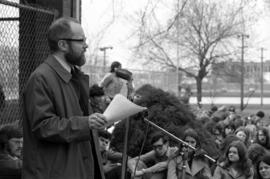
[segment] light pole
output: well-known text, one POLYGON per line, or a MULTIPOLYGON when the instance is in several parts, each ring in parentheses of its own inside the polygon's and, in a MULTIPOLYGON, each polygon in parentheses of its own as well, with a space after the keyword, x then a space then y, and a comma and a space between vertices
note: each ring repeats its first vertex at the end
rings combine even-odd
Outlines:
POLYGON ((103 69, 105 73, 106 67, 106 50, 111 49, 112 51, 113 47, 111 46, 106 46, 104 47, 100 47, 99 50, 104 52, 103 63, 103 69))

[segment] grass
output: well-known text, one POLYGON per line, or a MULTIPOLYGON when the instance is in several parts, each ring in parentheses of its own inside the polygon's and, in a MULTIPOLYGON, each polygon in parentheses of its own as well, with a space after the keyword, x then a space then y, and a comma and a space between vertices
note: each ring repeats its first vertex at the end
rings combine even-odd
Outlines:
MULTIPOLYGON (((252 104, 247 105, 247 107, 242 111, 240 111, 240 105, 230 104, 236 107, 236 112, 244 116, 250 115, 251 114, 255 114, 259 111, 261 110, 262 111, 265 113, 265 119, 270 121, 270 106, 269 104, 261 106, 262 105, 252 104)), ((203 109, 208 110, 210 110, 211 106, 211 104, 203 104, 203 109)), ((216 106, 219 107, 223 106, 224 105, 220 104, 218 105, 216 106)), ((228 107, 231 105, 229 104, 223 104, 228 107)))

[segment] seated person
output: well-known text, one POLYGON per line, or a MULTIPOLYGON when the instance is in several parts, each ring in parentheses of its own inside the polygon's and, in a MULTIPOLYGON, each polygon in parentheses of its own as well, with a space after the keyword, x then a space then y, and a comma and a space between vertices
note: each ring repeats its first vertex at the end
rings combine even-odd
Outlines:
POLYGON ((270 139, 268 131, 268 129, 263 127, 258 127, 256 134, 255 144, 256 143, 257 143, 263 147, 267 150, 269 151, 270 149, 270 139))
POLYGON ((238 140, 239 141, 234 141, 227 147, 223 158, 219 165, 217 166, 214 172, 213 178, 216 179, 235 179, 253 179, 254 173, 251 162, 247 155, 247 150, 245 145, 242 141, 238 140))
POLYGON ((0 178, 6 178, 10 177, 15 178, 20 178, 21 176, 22 161, 21 159, 22 145, 23 141, 22 134, 21 130, 20 130, 13 126, 9 125, 5 126, 0 129, 0 178))
POLYGON ((109 149, 109 145, 111 140, 112 135, 107 131, 105 130, 99 130, 98 133, 99 139, 99 143, 102 160, 103 168, 105 175, 106 179, 122 178, 121 177, 121 169, 122 153, 116 152, 114 151, 109 149))
POLYGON ((109 104, 111 102, 109 97, 105 95, 103 88, 98 86, 99 85, 95 84, 91 86, 89 92, 89 97, 90 109, 90 113, 96 113, 94 112, 102 113, 104 112, 106 108, 109 104))
POLYGON ((258 174, 257 178, 254 177, 254 179, 269 179, 270 177, 270 155, 268 154, 267 154, 263 156, 258 160, 258 162, 256 166, 256 171, 258 174))
POLYGON ((180 178, 195 179, 211 179, 212 177, 208 161, 203 155, 205 154, 205 151, 201 149, 200 140, 199 141, 199 136, 195 130, 191 129, 186 129, 184 133, 184 141, 194 148, 196 148, 196 151, 184 145, 183 144, 180 150, 182 150, 181 151, 178 156, 170 160, 168 166, 168 170, 167 179, 176 179, 180 178))
POLYGON ((143 155, 128 160, 128 166, 134 176, 139 177, 149 178, 154 179, 163 178, 166 176, 168 163, 169 159, 173 158, 176 154, 179 148, 175 147, 169 147, 169 144, 168 137, 159 131, 152 136, 151 143, 153 147, 153 150, 143 155), (136 167, 137 163, 139 163, 144 167, 136 167), (145 166, 150 163, 154 165, 149 166, 145 166))

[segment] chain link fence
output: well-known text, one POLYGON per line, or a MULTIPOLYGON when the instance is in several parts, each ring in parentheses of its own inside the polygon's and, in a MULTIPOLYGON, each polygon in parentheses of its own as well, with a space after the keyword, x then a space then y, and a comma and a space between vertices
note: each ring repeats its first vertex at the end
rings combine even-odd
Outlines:
MULTIPOLYGON (((46 33, 49 26, 55 17, 54 11, 44 10, 44 9, 32 7, 28 5, 24 5, 14 1, 10 1, 0 0, 0 66, 1 64, 0 73, 0 125, 11 123, 15 121, 20 121, 22 117, 22 110, 21 95, 28 78, 31 73, 45 58, 48 55, 49 51, 46 38, 46 33)), ((176 73, 147 71, 129 69, 133 74, 135 87, 137 88, 147 83, 165 90, 175 92, 176 90, 176 73)), ((103 67, 91 66, 86 65, 83 69, 90 77, 90 85, 100 82, 101 80, 109 69, 104 69, 103 67)))
POLYGON ((32 71, 42 62, 49 52, 46 37, 46 33, 49 26, 54 19, 54 13, 51 11, 20 4, 16 2, 0 0, 0 78, 0 125, 16 121, 20 121, 22 117, 22 113, 21 94, 27 80, 32 71))
MULTIPOLYGON (((176 94, 178 89, 177 84, 177 76, 175 72, 171 72, 151 71, 139 70, 131 69, 127 69, 133 73, 134 83, 135 89, 145 84, 150 84, 158 88, 160 88, 166 91, 172 92, 176 94)), ((109 72, 110 69, 99 66, 85 65, 82 70, 87 74, 90 76, 90 85, 92 85, 95 83, 99 83, 105 75, 105 73, 109 72)))

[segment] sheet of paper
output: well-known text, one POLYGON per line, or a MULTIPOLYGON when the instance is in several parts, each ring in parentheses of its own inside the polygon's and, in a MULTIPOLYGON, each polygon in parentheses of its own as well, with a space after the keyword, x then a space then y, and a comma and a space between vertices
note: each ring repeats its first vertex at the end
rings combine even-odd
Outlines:
POLYGON ((135 114, 147 109, 146 107, 143 107, 131 102, 131 101, 127 99, 127 98, 120 94, 117 94, 113 99, 109 105, 106 109, 103 114, 107 119, 108 121, 108 125, 110 125, 116 122, 124 119, 135 114))

